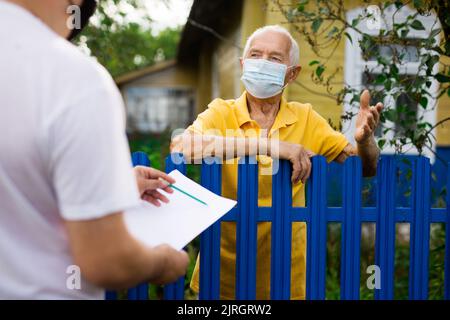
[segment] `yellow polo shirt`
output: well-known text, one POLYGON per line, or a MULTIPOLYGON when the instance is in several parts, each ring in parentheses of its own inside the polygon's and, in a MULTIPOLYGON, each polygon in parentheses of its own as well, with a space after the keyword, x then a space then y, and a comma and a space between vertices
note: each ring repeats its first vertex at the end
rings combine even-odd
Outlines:
MULTIPOLYGON (((329 162, 335 159, 342 151, 348 143, 345 137, 340 133, 333 130, 325 119, 313 110, 311 104, 303 104, 296 102, 287 102, 282 98, 279 112, 269 133, 269 137, 301 145, 317 154, 325 156, 329 162)), ((247 106, 246 91, 241 97, 235 100, 216 99, 210 103, 207 110, 200 114, 188 130, 206 135, 208 130, 216 130, 215 134, 251 137, 259 136, 261 132, 257 122, 251 119, 247 106)), ((236 249, 236 222, 221 222, 221 238, 220 291, 221 299, 235 299, 236 249)), ((267 222, 258 223, 257 234, 256 299, 270 299, 271 235, 271 224, 267 222)), ((292 254, 291 293, 292 299, 305 299, 306 243, 306 224, 301 222, 294 222, 292 233, 292 254)), ((271 169, 271 158, 259 156, 258 206, 271 206, 272 194, 272 175, 262 175, 262 170, 271 169)), ((224 162, 222 176, 222 195, 228 198, 236 199, 237 191, 237 162, 235 158, 231 163, 224 162)), ((305 206, 304 185, 299 183, 293 186, 293 206, 305 206)), ((198 256, 191 283, 191 287, 195 292, 199 292, 199 259, 198 256)))

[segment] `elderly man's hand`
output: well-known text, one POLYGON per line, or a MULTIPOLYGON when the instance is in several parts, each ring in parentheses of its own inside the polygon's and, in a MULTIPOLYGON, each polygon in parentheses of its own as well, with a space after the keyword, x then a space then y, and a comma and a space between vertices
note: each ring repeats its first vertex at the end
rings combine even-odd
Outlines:
POLYGON ((173 189, 168 186, 166 182, 173 184, 175 180, 167 174, 156 169, 142 166, 135 166, 134 171, 139 191, 142 199, 158 207, 161 205, 160 201, 167 203, 169 202, 168 198, 158 191, 158 189, 161 189, 168 193, 173 193, 173 189))
POLYGON ((280 150, 279 151, 279 158, 289 160, 292 164, 293 169, 291 178, 293 185, 301 181, 304 185, 311 174, 311 163, 310 158, 315 155, 312 151, 305 149, 302 145, 281 141, 279 141, 280 150))
POLYGON ((368 90, 365 90, 362 94, 360 98, 360 109, 356 119, 355 141, 359 144, 364 144, 368 142, 373 136, 376 129, 379 123, 380 115, 383 108, 383 103, 377 103, 376 106, 369 106, 370 100, 370 94, 368 90))

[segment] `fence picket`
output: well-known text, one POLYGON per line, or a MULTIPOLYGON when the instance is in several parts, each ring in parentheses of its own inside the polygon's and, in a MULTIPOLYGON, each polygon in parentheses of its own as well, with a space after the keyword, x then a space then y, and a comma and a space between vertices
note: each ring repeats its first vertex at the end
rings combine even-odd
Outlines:
POLYGON ((309 222, 307 225, 307 271, 306 296, 308 300, 324 300, 326 285, 325 281, 326 277, 326 269, 327 215, 327 203, 326 158, 319 156, 312 158, 313 173, 308 183, 308 199, 307 204, 309 208, 309 222))
POLYGON ((375 290, 375 299, 380 300, 390 300, 394 298, 394 279, 395 245, 395 207, 396 185, 395 177, 396 167, 395 158, 388 156, 381 159, 378 166, 377 175, 377 208, 375 258, 375 263, 381 272, 381 279, 380 288, 375 290))
POLYGON ((449 161, 447 168, 449 168, 447 172, 446 196, 446 230, 445 251, 445 270, 444 299, 450 300, 450 163, 449 161))
MULTIPOLYGON (((169 300, 180 300, 184 299, 184 292, 185 276, 179 278, 176 282, 164 286, 164 299, 169 300)), ((186 165, 182 154, 172 154, 172 156, 166 157, 165 168, 166 173, 170 173, 172 171, 176 169, 182 173, 182 174, 186 174, 186 165)))
POLYGON ((254 158, 245 157, 240 159, 238 167, 238 210, 236 232, 236 241, 237 245, 236 252, 236 299, 241 300, 256 299, 256 261, 257 239, 258 186, 258 167, 254 158))
POLYGON ((291 168, 289 162, 280 162, 278 173, 272 176, 272 214, 271 237, 271 300, 290 299, 291 269, 291 253, 292 231, 291 215, 292 203, 291 168))
POLYGON ((409 283, 409 298, 412 300, 420 300, 427 299, 428 295, 429 246, 430 232, 430 165, 429 159, 421 156, 414 160, 412 191, 412 217, 410 231, 410 260, 409 283))
MULTIPOLYGON (((199 300, 216 300, 220 298, 220 236, 221 234, 220 221, 218 221, 202 233, 200 241, 200 285, 199 300)), ((201 183, 204 187, 217 194, 221 195, 221 183, 222 179, 221 170, 221 165, 216 162, 208 165, 209 161, 204 163, 203 161, 201 175, 201 183)))
POLYGON ((343 216, 341 232, 342 232, 341 257, 341 300, 354 300, 359 299, 360 281, 360 248, 361 226, 360 216, 361 212, 361 187, 362 173, 361 160, 357 157, 349 157, 344 164, 344 171, 343 176, 344 180, 343 189, 343 216))

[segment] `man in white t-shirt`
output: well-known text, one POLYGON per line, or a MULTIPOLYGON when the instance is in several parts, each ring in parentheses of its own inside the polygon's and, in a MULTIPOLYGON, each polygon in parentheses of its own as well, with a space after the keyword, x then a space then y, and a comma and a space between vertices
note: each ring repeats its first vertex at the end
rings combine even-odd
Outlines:
POLYGON ((84 55, 65 38, 73 34, 66 24, 69 17, 66 9, 71 5, 82 5, 83 0, 0 0, 0 255, 0 299, 103 299, 105 288, 115 289, 130 287, 142 281, 147 281, 160 284, 174 281, 186 271, 188 260, 186 253, 175 250, 166 245, 150 248, 144 246, 129 235, 123 221, 123 212, 140 205, 141 197, 157 205, 168 200, 155 189, 167 187, 157 178, 171 179, 161 172, 141 167, 133 171, 125 132, 124 109, 120 94, 108 73, 93 59, 84 55), (77 270, 81 270, 81 287, 67 280, 77 275, 77 270))

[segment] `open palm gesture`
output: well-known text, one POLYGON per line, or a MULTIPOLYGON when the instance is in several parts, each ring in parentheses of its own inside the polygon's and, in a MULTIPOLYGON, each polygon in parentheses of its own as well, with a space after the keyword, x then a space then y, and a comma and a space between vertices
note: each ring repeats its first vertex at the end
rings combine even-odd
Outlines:
POLYGON ((364 90, 360 98, 360 109, 357 116, 356 121, 355 139, 357 143, 363 144, 369 140, 373 136, 376 129, 379 123, 380 118, 380 114, 383 108, 383 104, 379 102, 374 106, 369 106, 370 100, 370 94, 368 90, 364 90))

